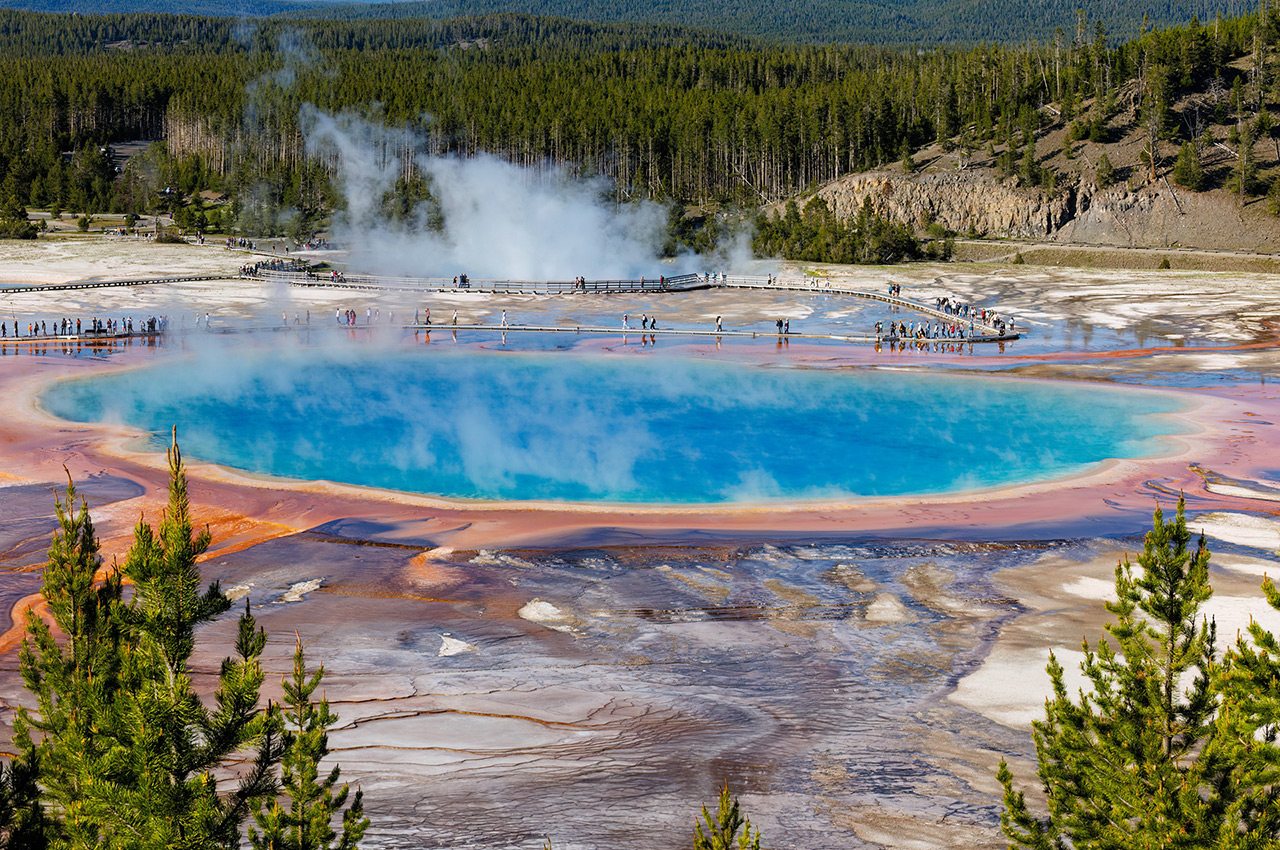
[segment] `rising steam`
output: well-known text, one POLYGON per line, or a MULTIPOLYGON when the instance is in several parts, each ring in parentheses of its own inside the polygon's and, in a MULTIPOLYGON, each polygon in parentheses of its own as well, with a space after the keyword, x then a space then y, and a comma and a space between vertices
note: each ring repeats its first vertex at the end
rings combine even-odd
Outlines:
POLYGON ((468 158, 424 154, 425 142, 406 129, 389 128, 348 113, 333 116, 307 107, 301 117, 308 153, 331 164, 347 204, 333 219, 332 238, 350 249, 351 267, 377 273, 410 276, 451 276, 464 273, 480 278, 544 279, 653 277, 673 273, 673 265, 658 260, 667 212, 660 204, 644 202, 619 206, 604 200, 611 186, 604 179, 578 180, 556 165, 537 170, 522 168, 485 153, 468 158), (394 220, 383 212, 383 200, 410 167, 427 180, 435 204, 421 203, 407 218, 394 220))

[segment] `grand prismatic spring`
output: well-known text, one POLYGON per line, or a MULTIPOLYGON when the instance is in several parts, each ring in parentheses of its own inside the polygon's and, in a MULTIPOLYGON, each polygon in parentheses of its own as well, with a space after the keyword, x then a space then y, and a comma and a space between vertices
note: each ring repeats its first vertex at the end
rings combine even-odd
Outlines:
MULTIPOLYGON (((271 636, 267 660, 273 675, 286 670, 296 631, 327 668, 326 693, 342 719, 330 742, 346 776, 361 783, 373 821, 371 847, 586 847, 628 845, 641 827, 657 846, 686 845, 696 811, 727 781, 771 847, 1002 847, 995 765, 1003 755, 1025 777, 1034 755, 1027 730, 1042 705, 1050 648, 1070 667, 1081 636, 1096 637, 1115 558, 1134 549, 1154 507, 1186 494, 1194 526, 1212 536, 1219 633, 1266 614, 1255 586, 1280 545, 1275 334, 1269 322, 1280 286, 1265 276, 1077 272, 926 266, 891 272, 909 298, 928 304, 943 296, 1018 316, 1026 336, 1005 344, 856 345, 803 335, 866 332, 887 308, 818 292, 702 292, 597 296, 307 290, 256 280, 156 284, 133 289, 8 294, 8 311, 23 319, 166 314, 172 331, 156 341, 6 343, 0 361, 6 461, 0 508, 6 611, 32 605, 63 464, 84 487, 108 558, 123 553, 138 515, 153 516, 164 496, 158 440, 175 423, 191 464, 192 499, 216 541, 201 570, 237 598, 248 597, 271 636), (740 337, 581 333, 579 327, 618 327, 620 315, 660 314, 663 328, 706 330, 719 315, 740 337), (403 318, 426 306, 488 331, 406 329, 403 318), (345 309, 388 318, 353 330, 332 322, 345 309), (559 330, 506 336, 494 329, 505 309, 509 322, 559 330), (785 315, 792 338, 770 332, 785 315)), ((156 245, 152 262, 165 271, 239 266, 243 254, 190 246, 180 258, 156 245)), ((850 287, 883 289, 885 270, 828 269, 850 287)), ((202 644, 225 648, 236 626, 230 617, 203 630, 202 644)), ((10 663, 2 687, 10 707, 23 693, 10 663)), ((1 644, 11 657, 20 633, 11 626, 1 644)), ((222 660, 210 649, 200 664, 211 675, 222 660)))
POLYGON ((373 354, 329 349, 282 356, 263 353, 181 358, 163 365, 57 385, 41 398, 47 409, 65 419, 122 422, 154 433, 162 446, 176 423, 190 456, 249 471, 466 499, 693 504, 834 499, 943 493, 1062 477, 1108 459, 1160 453, 1158 435, 1179 431, 1180 423, 1155 415, 1180 408, 1177 397, 1035 382, 886 373, 781 369, 664 357, 635 360, 576 354, 508 354, 423 351, 373 354))

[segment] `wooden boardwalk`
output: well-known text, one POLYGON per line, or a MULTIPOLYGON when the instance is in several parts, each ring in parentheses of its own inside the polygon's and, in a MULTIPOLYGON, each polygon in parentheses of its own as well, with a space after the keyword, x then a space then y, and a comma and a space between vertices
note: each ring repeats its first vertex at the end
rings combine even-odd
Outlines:
POLYGON ((239 275, 193 275, 189 276, 154 277, 102 280, 89 280, 75 281, 59 284, 7 285, 0 285, 0 293, 8 294, 30 292, 44 292, 119 287, 131 287, 179 282, 225 280, 239 279, 239 275))
POLYGON ((672 285, 672 280, 660 277, 635 279, 572 281, 498 280, 492 279, 470 280, 466 283, 455 283, 449 278, 382 277, 369 275, 320 275, 312 273, 263 270, 257 273, 256 278, 286 282, 297 287, 331 288, 365 291, 447 292, 469 292, 483 294, 545 295, 556 294, 611 294, 683 291, 696 287, 672 285))
POLYGON ((200 329, 186 333, 233 334, 263 332, 379 332, 387 330, 428 333, 439 332, 480 332, 495 334, 535 332, 544 333, 603 335, 629 337, 672 336, 718 338, 780 339, 820 339, 864 343, 980 343, 1018 340, 1018 335, 979 337, 968 339, 950 338, 900 339, 895 336, 884 335, 878 339, 874 334, 849 334, 795 331, 788 333, 757 330, 716 330, 711 328, 672 327, 643 329, 593 325, 563 325, 464 323, 380 323, 351 325, 318 321, 309 325, 292 323, 279 325, 214 327, 208 331, 200 329))
MULTIPOLYGON (((1020 335, 1000 332, 994 326, 974 319, 964 319, 928 305, 896 296, 838 285, 813 277, 795 278, 691 274, 651 278, 583 281, 471 280, 462 285, 449 278, 410 278, 363 275, 323 275, 312 272, 260 269, 250 278, 302 287, 335 288, 359 291, 435 292, 519 295, 579 295, 652 294, 717 289, 798 292, 867 299, 949 324, 968 325, 971 332, 966 338, 899 339, 892 333, 882 335, 796 332, 782 335, 767 331, 721 331, 684 328, 660 329, 627 329, 600 326, 480 325, 404 325, 405 330, 448 330, 521 331, 727 337, 821 339, 855 342, 979 342, 1016 340, 1020 335)), ((181 276, 76 281, 62 284, 12 285, 0 286, 0 293, 41 292, 154 285, 168 283, 244 279, 239 275, 191 275, 181 276)), ((43 341, 95 342, 157 336, 149 333, 97 334, 0 338, 0 344, 9 345, 43 341)), ((341 328, 345 326, 320 322, 307 328, 341 328)), ((262 326, 254 330, 284 330, 298 326, 262 326)))
MULTIPOLYGON (((370 291, 435 292, 465 292, 518 295, 630 294, 680 292, 711 289, 728 289, 819 293, 872 300, 900 309, 908 310, 948 324, 970 325, 974 338, 1014 339, 1017 335, 1007 333, 1002 336, 995 326, 976 319, 963 319, 923 303, 887 294, 835 285, 818 278, 787 278, 768 276, 746 276, 686 274, 678 276, 624 280, 550 281, 511 280, 472 280, 465 284, 456 284, 450 278, 407 278, 368 276, 325 276, 312 273, 263 270, 256 275, 261 279, 287 282, 294 286, 334 288, 370 291)), ((874 334, 849 336, 850 341, 875 341, 874 334)), ((834 339, 846 337, 830 335, 834 339)))
MULTIPOLYGON (((979 337, 970 339, 949 338, 901 339, 884 335, 879 339, 873 334, 846 334, 803 332, 778 333, 770 331, 722 330, 683 327, 642 329, 598 326, 570 326, 467 324, 423 324, 407 325, 403 329, 430 333, 439 330, 452 332, 463 331, 483 331, 502 334, 524 332, 584 333, 596 335, 631 336, 681 336, 692 337, 769 339, 788 340, 818 339, 865 343, 957 343, 981 343, 1018 340, 1018 335, 979 337)), ((337 329, 376 329, 380 326, 365 325, 347 326, 337 325, 337 329)))
POLYGON ((156 332, 142 332, 103 334, 82 333, 78 334, 56 334, 25 336, 10 336, 0 337, 0 346, 6 347, 59 344, 73 344, 80 347, 113 346, 119 343, 140 340, 154 341, 165 338, 169 332, 154 331, 156 332))
MULTIPOLYGON (((435 332, 478 332, 500 335, 511 333, 546 333, 603 335, 627 337, 683 337, 757 339, 775 338, 780 342, 795 340, 826 340, 856 343, 914 344, 927 345, 931 343, 952 344, 1004 342, 1018 339, 1019 335, 993 336, 976 336, 971 339, 946 338, 928 339, 899 339, 895 336, 876 337, 872 334, 852 334, 801 332, 780 333, 764 331, 677 327, 641 329, 586 325, 564 326, 554 325, 462 323, 345 325, 319 322, 310 325, 298 324, 236 326, 231 325, 213 328, 180 328, 175 333, 185 336, 209 334, 286 333, 378 332, 389 330, 429 334, 435 332)), ((45 346, 58 343, 80 347, 108 347, 137 340, 154 341, 175 334, 174 329, 164 332, 142 332, 107 334, 82 334, 0 337, 0 347, 45 346)))

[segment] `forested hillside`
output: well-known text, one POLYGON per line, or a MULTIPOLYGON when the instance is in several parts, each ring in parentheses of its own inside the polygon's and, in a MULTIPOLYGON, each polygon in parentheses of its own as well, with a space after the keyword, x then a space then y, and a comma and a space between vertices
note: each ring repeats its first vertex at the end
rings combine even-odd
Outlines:
POLYGON ((658 23, 736 33, 784 43, 857 43, 881 45, 925 44, 971 45, 976 43, 1021 44, 1030 40, 1049 41, 1058 29, 1071 33, 1081 13, 1122 38, 1135 37, 1141 28, 1183 25, 1194 16, 1207 21, 1220 14, 1231 18, 1257 8, 1239 0, 1141 0, 1117 4, 1108 0, 821 0, 799 3, 789 0, 650 0, 448 0, 412 0, 392 3, 322 3, 299 13, 308 16, 350 17, 363 16, 393 17, 482 15, 496 13, 520 13, 601 22, 635 22, 658 23))
MULTIPOLYGON (((122 0, 111 4, 111 12, 126 13, 223 16, 228 17, 258 17, 314 8, 318 4, 311 0, 205 0, 122 0)), ((105 11, 103 3, 98 0, 0 0, 0 8, 65 14, 98 15, 105 11)))
MULTIPOLYGON (((70 18, 0 11, 0 198, 10 219, 23 204, 84 212, 185 208, 199 190, 226 191, 238 204, 213 226, 271 229, 280 210, 301 210, 292 227, 307 227, 342 200, 330 184, 333 163, 307 156, 302 114, 353 111, 402 130, 380 154, 408 165, 398 191, 409 202, 430 192, 413 170, 414 153, 471 155, 483 150, 536 169, 552 162, 614 181, 617 199, 658 198, 687 203, 755 206, 785 198, 849 173, 887 164, 911 167, 914 154, 931 143, 955 155, 958 167, 984 154, 1010 178, 1051 195, 1065 187, 1040 145, 1072 143, 1150 132, 1156 179, 1177 145, 1248 152, 1274 129, 1280 14, 1269 12, 1156 32, 1113 46, 1103 26, 1081 19, 1070 37, 1043 45, 921 51, 862 47, 781 47, 726 36, 647 25, 598 25, 516 16, 435 20, 271 21, 252 28, 227 20, 143 15, 70 18), (108 146, 138 138, 159 141, 116 174, 108 146), (1235 128, 1232 138, 1206 137, 1213 126, 1235 128)), ((1242 194, 1265 192, 1271 176, 1252 167, 1242 194)))
MULTIPOLYGON (((340 2, 336 0, 202 0, 119 0, 111 4, 111 11, 211 15, 241 17, 283 14, 348 19, 359 17, 440 18, 506 13, 561 17, 598 22, 642 22, 708 29, 791 43, 942 44, 1023 43, 1029 40, 1049 41, 1058 28, 1070 33, 1080 12, 1124 38, 1135 36, 1144 23, 1156 27, 1182 25, 1194 16, 1207 21, 1219 14, 1232 17, 1254 11, 1256 5, 1238 0, 1149 0, 1121 3, 1104 0, 812 0, 800 4, 791 0, 678 0, 410 0, 406 2, 340 2)), ((0 0, 0 8, 99 15, 105 9, 100 0, 0 0)))

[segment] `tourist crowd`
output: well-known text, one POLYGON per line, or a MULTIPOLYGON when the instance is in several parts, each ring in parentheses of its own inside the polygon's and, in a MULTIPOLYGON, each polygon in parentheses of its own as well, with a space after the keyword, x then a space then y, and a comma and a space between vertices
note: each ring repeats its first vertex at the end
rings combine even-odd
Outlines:
POLYGON ((875 325, 876 339, 878 343, 883 338, 900 339, 960 339, 971 338, 974 334, 973 324, 964 322, 888 322, 887 333, 883 322, 879 321, 875 325))
POLYGON ((308 272, 308 264, 302 261, 294 260, 272 259, 270 260, 261 260, 243 265, 240 270, 241 276, 248 277, 255 276, 264 271, 275 272, 308 272))
POLYGON ((168 320, 166 316, 151 316, 140 321, 135 330, 135 319, 131 316, 118 319, 94 317, 88 320, 64 318, 53 320, 52 331, 47 320, 31 321, 26 323, 24 335, 17 319, 13 320, 11 335, 8 322, 0 322, 0 338, 47 337, 92 335, 99 336, 105 335, 114 336, 125 334, 156 334, 165 332, 168 320))
MULTIPOLYGON (((1003 318, 994 310, 989 310, 965 303, 953 302, 949 297, 940 297, 935 299, 935 306, 938 311, 969 321, 974 321, 997 328, 997 323, 1003 324, 1003 318)), ((1012 318, 1007 325, 1012 326, 1012 318)))

